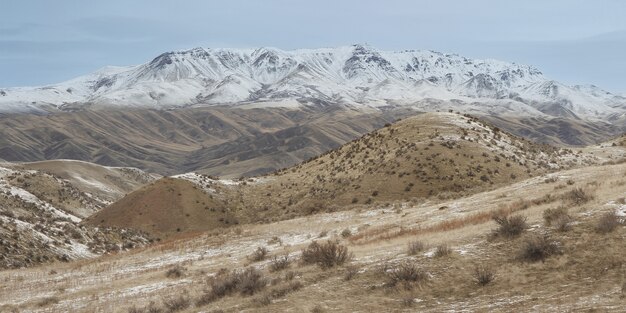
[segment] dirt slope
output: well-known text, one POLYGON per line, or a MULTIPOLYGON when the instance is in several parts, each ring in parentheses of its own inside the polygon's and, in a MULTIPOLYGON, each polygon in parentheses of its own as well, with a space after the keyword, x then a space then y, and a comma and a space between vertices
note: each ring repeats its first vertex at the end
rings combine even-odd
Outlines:
POLYGON ((84 221, 87 225, 100 226, 111 226, 138 229, 149 233, 159 240, 181 233, 210 230, 238 224, 237 220, 223 202, 211 196, 189 181, 172 178, 164 178, 135 191, 108 207, 92 215, 84 221))

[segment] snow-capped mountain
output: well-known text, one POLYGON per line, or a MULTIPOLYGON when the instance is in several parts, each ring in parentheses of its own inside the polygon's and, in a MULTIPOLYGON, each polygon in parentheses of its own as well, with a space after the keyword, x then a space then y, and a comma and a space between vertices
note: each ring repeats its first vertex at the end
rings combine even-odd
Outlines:
POLYGON ((499 61, 470 59, 457 55, 422 50, 382 51, 362 44, 344 47, 286 51, 273 48, 245 49, 196 49, 164 53, 147 63, 129 67, 110 67, 59 84, 41 87, 0 88, 0 111, 56 110, 121 106, 164 108, 197 105, 256 103, 273 103, 279 105, 289 105, 311 103, 327 103, 360 106, 413 105, 423 100, 452 100, 459 105, 481 102, 488 103, 489 110, 520 111, 530 114, 567 115, 603 118, 621 116, 626 110, 626 98, 609 93, 594 86, 569 86, 550 80, 534 67, 499 61))

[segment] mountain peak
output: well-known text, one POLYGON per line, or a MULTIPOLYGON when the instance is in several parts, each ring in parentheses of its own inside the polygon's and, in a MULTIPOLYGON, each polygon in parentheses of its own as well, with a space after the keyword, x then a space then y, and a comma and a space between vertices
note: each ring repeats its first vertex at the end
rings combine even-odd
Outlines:
POLYGON ((59 84, 40 88, 12 88, 4 90, 0 102, 0 111, 29 110, 49 110, 50 104, 62 109, 69 103, 75 108, 86 102, 92 107, 127 106, 172 107, 194 105, 235 104, 251 101, 309 101, 305 99, 321 99, 340 105, 360 106, 397 105, 411 105, 424 99, 457 100, 463 103, 496 101, 509 98, 520 106, 537 105, 520 111, 540 114, 541 108, 536 102, 571 103, 582 112, 602 112, 597 108, 606 108, 613 113, 612 108, 623 107, 624 98, 615 96, 598 88, 571 87, 548 80, 539 70, 531 66, 489 59, 471 59, 459 55, 425 50, 383 51, 362 42, 335 48, 305 49, 288 51, 270 47, 251 49, 203 48, 165 52, 147 63, 131 67, 100 71, 59 84))

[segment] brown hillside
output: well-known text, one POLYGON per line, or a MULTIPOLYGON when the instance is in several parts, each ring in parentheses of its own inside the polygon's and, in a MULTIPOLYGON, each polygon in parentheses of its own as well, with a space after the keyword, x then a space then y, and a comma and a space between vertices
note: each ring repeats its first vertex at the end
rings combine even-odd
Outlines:
POLYGON ((536 175, 590 161, 586 156, 575 154, 570 150, 535 144, 504 132, 477 119, 451 113, 427 113, 389 125, 310 161, 275 174, 237 182, 218 181, 202 175, 181 175, 180 178, 189 180, 164 179, 132 194, 90 218, 91 223, 123 227, 135 227, 158 237, 178 232, 209 230, 216 227, 232 225, 228 218, 232 218, 242 223, 271 222, 315 213, 347 209, 353 206, 371 206, 399 201, 422 202, 428 200, 439 201, 464 196, 491 189, 536 175), (213 214, 206 214, 206 206, 222 208, 213 214), (200 189, 205 189, 215 198, 211 198, 200 189), (184 214, 192 214, 192 219, 184 214))
POLYGON ((209 230, 239 223, 228 211, 222 202, 212 197, 190 182, 184 180, 172 178, 164 178, 131 193, 117 202, 86 219, 85 223, 93 225, 123 227, 138 229, 149 233, 158 239, 169 237, 178 233, 209 230))

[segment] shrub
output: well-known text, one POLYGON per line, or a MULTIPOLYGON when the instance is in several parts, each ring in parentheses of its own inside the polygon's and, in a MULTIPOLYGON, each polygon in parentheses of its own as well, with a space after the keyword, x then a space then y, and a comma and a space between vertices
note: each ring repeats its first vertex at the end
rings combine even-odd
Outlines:
POLYGON ((487 285, 495 279, 495 271, 492 269, 488 267, 484 266, 476 266, 472 274, 474 280, 478 285, 483 286, 487 285))
POLYGON ((396 284, 402 283, 406 289, 411 289, 413 284, 426 280, 428 276, 426 272, 415 265, 414 263, 405 262, 400 264, 395 268, 386 270, 386 274, 388 279, 387 285, 392 287, 398 285, 396 284))
POLYGON ((547 235, 534 235, 529 237, 524 241, 520 254, 520 258, 524 260, 534 262, 539 261, 543 261, 547 258, 553 255, 558 254, 561 252, 559 248, 559 243, 555 241, 550 239, 547 235))
POLYGON ((55 304, 59 303, 59 299, 56 297, 46 297, 44 298, 43 298, 38 301, 37 302, 37 306, 42 307, 46 307, 55 304))
POLYGON ((130 313, 160 313, 163 311, 160 307, 156 306, 155 302, 151 301, 148 306, 141 308, 134 306, 130 307, 127 312, 130 313))
POLYGON ((270 297, 275 299, 283 297, 289 293, 294 292, 302 288, 303 284, 299 281, 295 281, 283 286, 272 289, 269 293, 270 297))
POLYGON ((556 208, 551 208, 547 209, 543 212, 543 216, 546 226, 551 226, 556 219, 564 215, 568 215, 568 213, 567 208, 563 206, 560 206, 556 208))
POLYGON ((587 190, 579 187, 568 192, 563 195, 564 200, 566 200, 576 205, 580 205, 588 202, 592 200, 593 200, 594 196, 587 190))
POLYGON ((343 264, 352 258, 352 254, 348 252, 348 248, 333 241, 329 241, 323 244, 318 244, 317 242, 313 242, 306 248, 302 250, 301 260, 305 264, 317 264, 323 268, 329 268, 343 264))
POLYGON ((500 226, 494 231, 494 235, 507 237, 509 238, 518 236, 525 231, 528 227, 526 221, 526 217, 520 216, 512 216, 508 217, 504 215, 494 215, 493 220, 500 226))
POLYGON ((167 298, 163 300, 163 304, 168 312, 176 312, 181 311, 186 309, 190 306, 191 302, 188 296, 182 295, 175 297, 167 298))
POLYGON ((203 306, 225 296, 238 291, 243 295, 251 295, 264 288, 267 284, 267 279, 263 277, 262 273, 253 267, 249 267, 243 270, 235 270, 230 273, 220 273, 210 281, 210 289, 206 291, 197 301, 197 306, 203 306))
POLYGON ((186 270, 187 269, 179 265, 177 265, 167 271, 166 273, 166 277, 169 278, 179 278, 183 276, 186 270))
POLYGON ((246 295, 252 295, 266 286, 267 280, 263 276, 261 272, 253 267, 250 267, 241 272, 237 274, 238 278, 237 280, 238 282, 237 287, 241 294, 246 295))
POLYGON ((553 226, 559 231, 566 231, 572 228, 570 224, 572 220, 571 216, 567 213, 567 207, 562 206, 552 209, 546 209, 543 214, 544 221, 547 226, 553 226))
POLYGON ((312 313, 323 313, 326 311, 318 304, 314 306, 310 311, 312 313))
POLYGON ((419 241, 415 240, 417 241, 410 241, 408 244, 407 254, 410 255, 415 255, 424 250, 425 248, 425 246, 423 242, 419 241))
POLYGON ((280 271, 286 269, 290 266, 291 262, 288 255, 289 254, 278 257, 280 256, 274 256, 272 261, 270 262, 269 269, 272 272, 280 271))
POLYGON ((264 247, 257 247, 257 248, 249 257, 250 261, 257 262, 261 261, 265 259, 268 253, 268 249, 264 247))
POLYGON ((343 238, 347 238, 351 236, 352 234, 351 230, 348 228, 344 229, 341 233, 341 235, 343 238))
POLYGON ((452 252, 451 248, 447 245, 443 244, 438 246, 437 246, 434 253, 434 257, 442 257, 450 255, 452 252))
POLYGON ((262 306, 266 306, 271 304, 272 303, 272 299, 271 296, 266 294, 267 295, 263 295, 253 301, 255 302, 262 306))
POLYGON ((619 218, 615 212, 611 211, 612 212, 607 212, 601 215, 601 216, 596 226, 596 231, 599 233, 607 233, 611 232, 617 228, 620 224, 620 222, 619 218))
POLYGON ((295 272, 291 271, 290 271, 285 274, 285 280, 290 281, 296 278, 297 274, 295 272))
POLYGON ((348 266, 346 269, 344 276, 344 280, 346 281, 350 281, 351 280, 358 274, 359 268, 355 266, 348 266))

